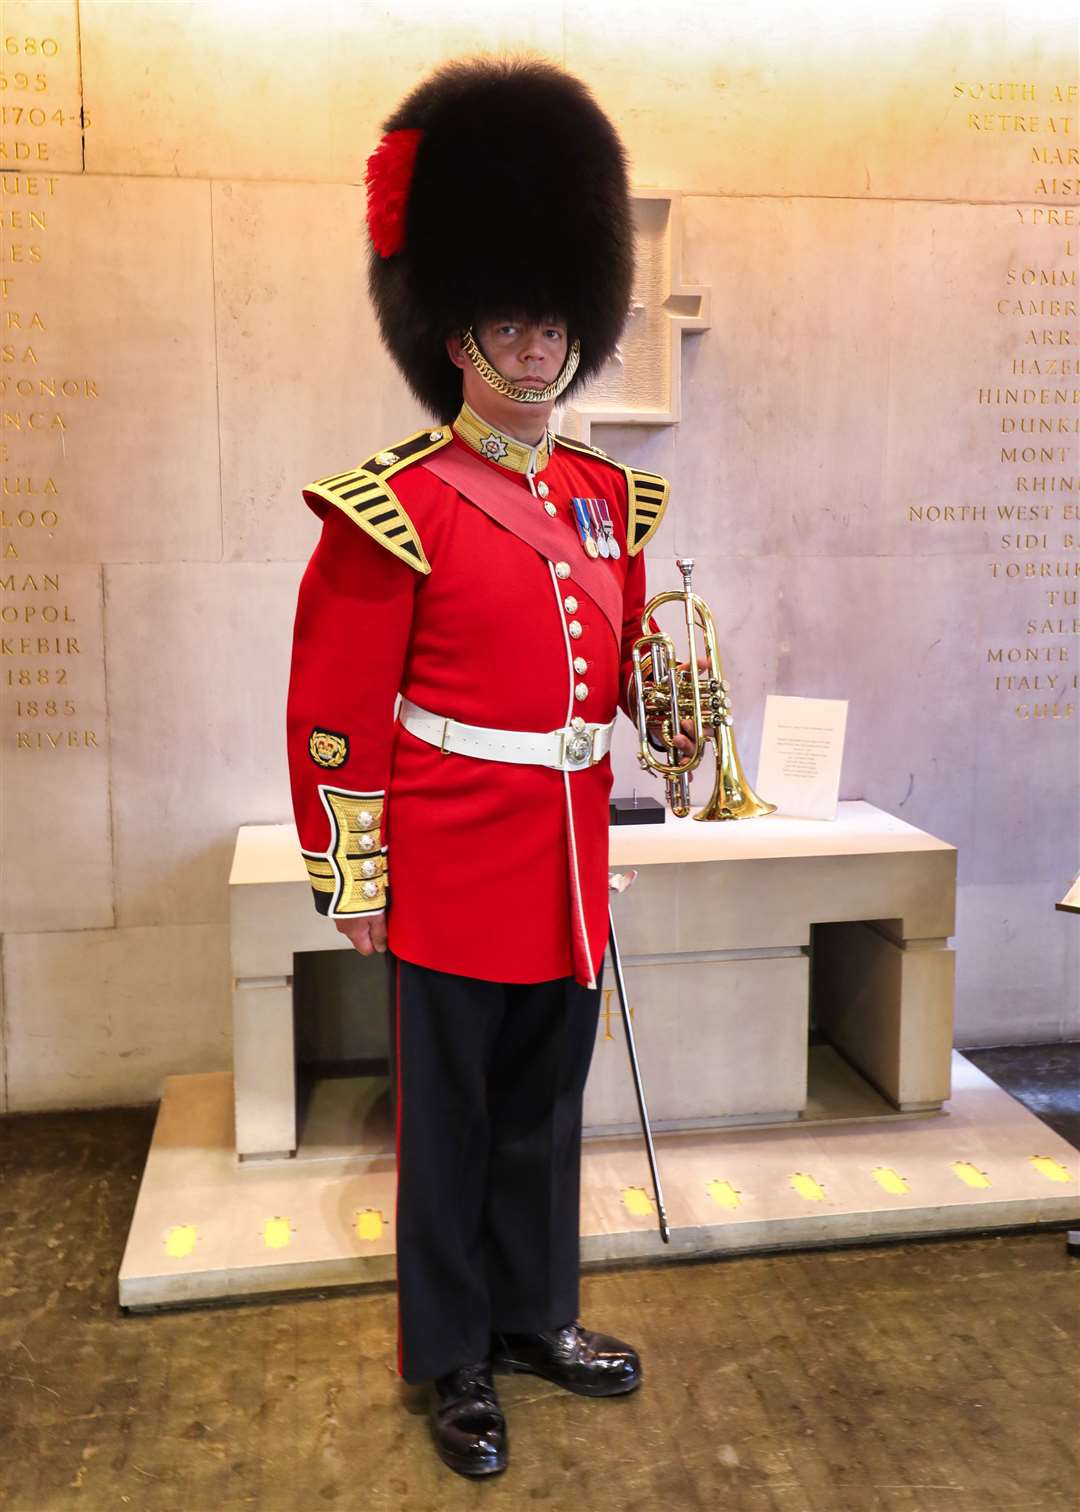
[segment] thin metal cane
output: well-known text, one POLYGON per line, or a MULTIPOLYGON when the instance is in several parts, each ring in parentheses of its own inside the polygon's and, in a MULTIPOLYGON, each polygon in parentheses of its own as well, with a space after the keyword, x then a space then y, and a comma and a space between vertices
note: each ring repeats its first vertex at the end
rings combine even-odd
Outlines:
POLYGON ((612 910, 609 906, 609 946, 616 982, 642 1128, 646 1146, 656 1201, 660 1234, 664 1243, 670 1243, 670 1233, 638 1059, 612 910))

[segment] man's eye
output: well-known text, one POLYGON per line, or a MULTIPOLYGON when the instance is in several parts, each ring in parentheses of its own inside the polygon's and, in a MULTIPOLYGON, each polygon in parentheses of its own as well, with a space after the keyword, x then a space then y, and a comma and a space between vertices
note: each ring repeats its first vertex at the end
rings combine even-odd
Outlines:
POLYGON ((545 333, 545 335, 548 339, 557 340, 562 337, 563 333, 559 328, 548 328, 545 333))

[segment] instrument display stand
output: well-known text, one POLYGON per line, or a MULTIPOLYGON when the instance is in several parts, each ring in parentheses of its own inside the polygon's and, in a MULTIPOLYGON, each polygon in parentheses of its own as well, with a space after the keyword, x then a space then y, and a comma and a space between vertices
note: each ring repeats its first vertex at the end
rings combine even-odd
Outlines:
POLYGON ((665 806, 656 798, 649 796, 639 796, 635 794, 630 798, 623 797, 612 799, 609 805, 611 825, 622 825, 647 823, 651 824, 664 823, 666 816, 665 806))

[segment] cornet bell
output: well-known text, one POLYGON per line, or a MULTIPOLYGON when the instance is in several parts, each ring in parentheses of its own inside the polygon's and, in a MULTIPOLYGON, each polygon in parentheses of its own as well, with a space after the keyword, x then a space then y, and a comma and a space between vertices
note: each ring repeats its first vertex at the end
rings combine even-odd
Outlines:
POLYGON ((762 800, 754 791, 747 780, 738 754, 732 726, 722 725, 716 729, 713 741, 716 758, 716 780, 709 801, 701 811, 693 816, 696 820, 716 820, 739 819, 763 816, 775 811, 776 805, 762 800))

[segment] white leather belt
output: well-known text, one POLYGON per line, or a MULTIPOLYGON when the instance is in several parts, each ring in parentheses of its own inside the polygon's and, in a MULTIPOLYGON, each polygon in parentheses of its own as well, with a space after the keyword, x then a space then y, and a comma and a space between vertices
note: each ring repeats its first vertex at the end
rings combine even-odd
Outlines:
POLYGON ((513 764, 537 765, 568 772, 584 769, 598 762, 610 749, 614 720, 605 725, 588 724, 581 718, 560 729, 543 733, 501 730, 471 725, 433 714, 403 698, 399 716, 402 724, 411 734, 447 753, 460 754, 480 759, 513 764))

